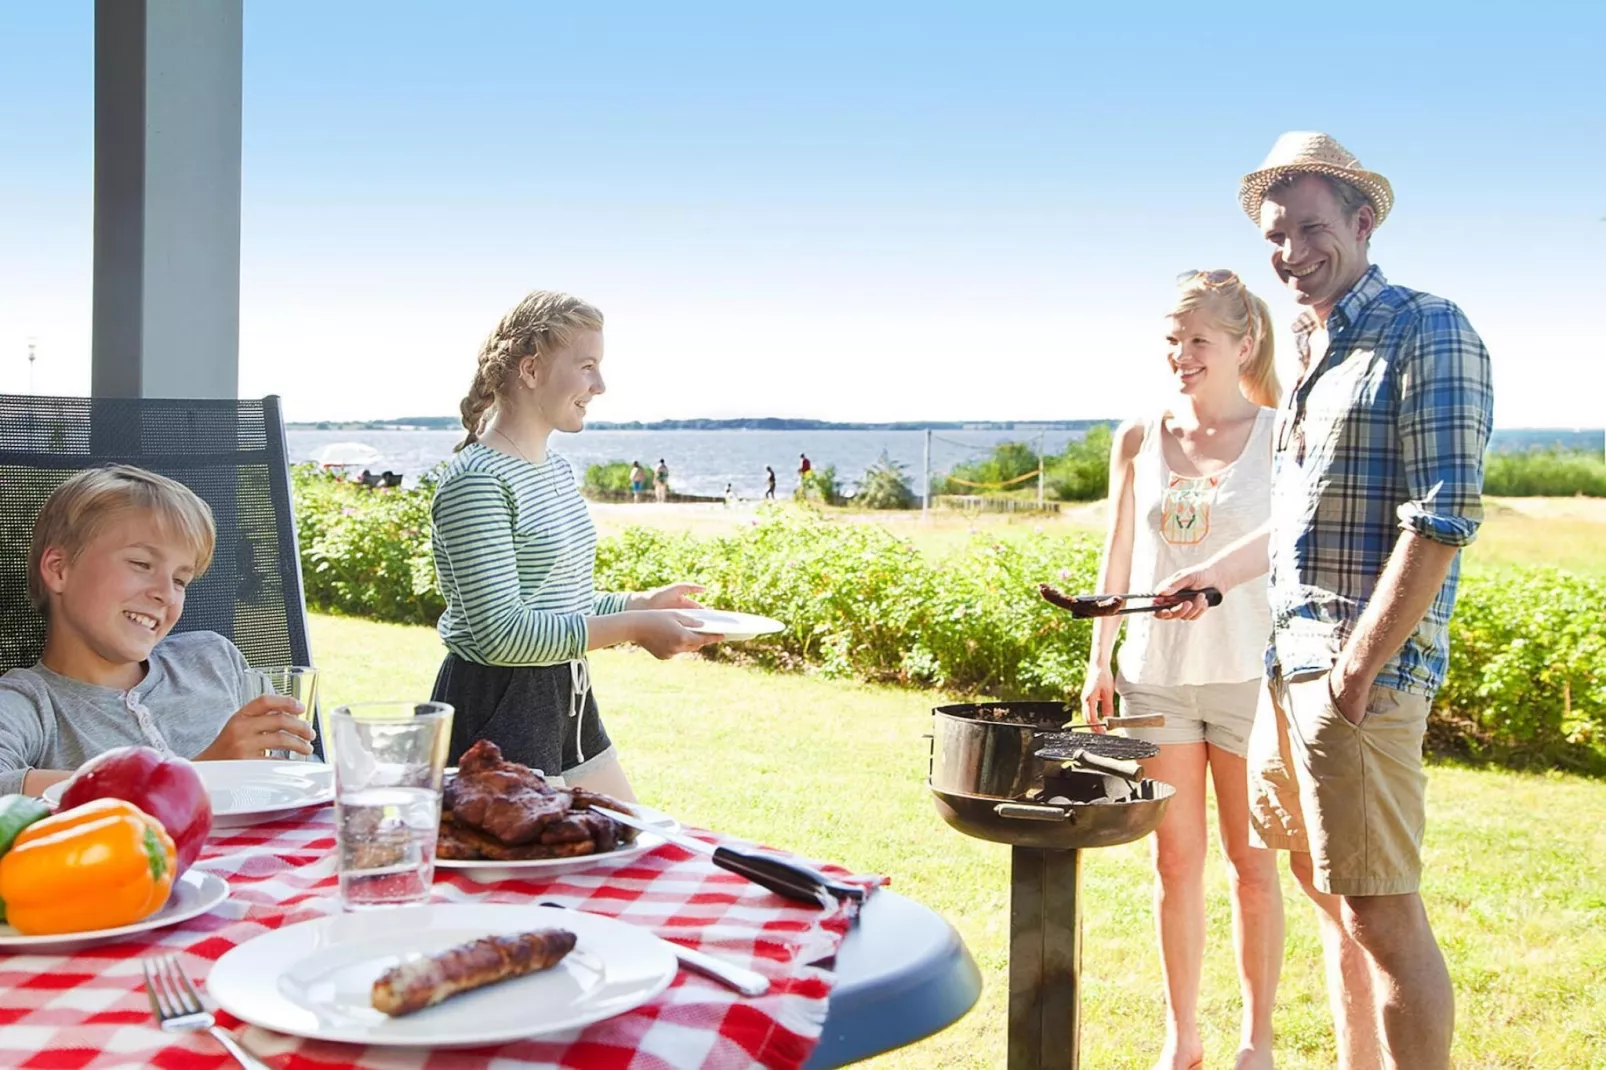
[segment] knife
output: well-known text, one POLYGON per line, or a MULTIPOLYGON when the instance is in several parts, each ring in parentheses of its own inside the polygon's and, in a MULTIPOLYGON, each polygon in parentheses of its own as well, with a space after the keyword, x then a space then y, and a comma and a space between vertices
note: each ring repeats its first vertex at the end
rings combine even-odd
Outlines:
POLYGON ((834 881, 808 866, 772 855, 723 846, 716 847, 698 839, 669 831, 634 816, 599 806, 591 806, 592 811, 609 817, 620 824, 660 837, 685 849, 711 857, 715 865, 744 877, 785 897, 829 909, 832 899, 862 901, 865 897, 864 889, 834 881))
MULTIPOLYGON (((660 941, 667 945, 684 967, 720 982, 745 996, 756 997, 766 994, 770 987, 769 979, 758 973, 708 954, 660 937, 660 941)), ((572 910, 582 913, 588 913, 580 909, 556 901, 548 900, 541 902, 543 906, 572 910)))

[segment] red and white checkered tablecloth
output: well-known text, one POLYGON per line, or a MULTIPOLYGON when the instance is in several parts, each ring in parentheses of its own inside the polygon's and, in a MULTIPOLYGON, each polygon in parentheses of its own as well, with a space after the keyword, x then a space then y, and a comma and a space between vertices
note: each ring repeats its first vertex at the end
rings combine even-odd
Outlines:
MULTIPOLYGON (((252 1052, 279 1070, 355 1067, 393 1070, 574 1068, 578 1070, 678 1070, 682 1068, 801 1067, 820 1039, 833 977, 829 970, 811 964, 832 955, 851 924, 850 904, 826 912, 791 902, 713 866, 709 859, 671 844, 611 867, 544 878, 478 885, 458 873, 437 870, 436 902, 527 902, 549 898, 649 928, 666 938, 719 955, 768 976, 773 986, 764 997, 749 998, 683 969, 663 995, 636 1010, 576 1031, 479 1049, 431 1050, 371 1047, 294 1038, 248 1026, 220 1012, 218 1023, 233 1030, 252 1052)), ((234 947, 271 929, 338 911, 332 806, 286 821, 233 830, 210 841, 198 865, 229 880, 232 895, 213 912, 171 927, 70 954, 0 954, 0 1067, 56 1070, 123 1067, 218 1068, 236 1065, 212 1037, 202 1034, 165 1034, 155 1027, 141 977, 142 956, 173 951, 202 989, 210 965, 234 947)), ((819 866, 834 876, 873 886, 879 878, 853 878, 837 867, 819 866)), ((698 837, 724 843, 717 835, 696 831, 698 837)))

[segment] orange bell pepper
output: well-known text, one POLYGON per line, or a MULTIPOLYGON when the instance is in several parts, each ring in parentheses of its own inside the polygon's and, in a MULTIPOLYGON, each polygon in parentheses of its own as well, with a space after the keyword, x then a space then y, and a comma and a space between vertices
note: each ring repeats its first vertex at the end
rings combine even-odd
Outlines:
POLYGON ((131 803, 116 798, 101 798, 36 822, 19 833, 10 851, 0 858, 0 898, 5 904, 7 921, 23 935, 61 934, 117 927, 133 923, 159 910, 167 902, 176 868, 176 847, 160 823, 131 803))

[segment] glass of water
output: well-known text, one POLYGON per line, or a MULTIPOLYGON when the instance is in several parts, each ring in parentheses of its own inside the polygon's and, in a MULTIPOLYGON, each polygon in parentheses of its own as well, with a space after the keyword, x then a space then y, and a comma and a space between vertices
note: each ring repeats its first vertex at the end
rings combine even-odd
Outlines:
POLYGON ((327 719, 335 772, 339 887, 343 906, 348 910, 424 903, 430 897, 440 816, 443 773, 450 739, 453 707, 442 702, 394 702, 353 703, 333 708, 327 719))
MULTIPOLYGON (((248 669, 246 675, 246 701, 266 695, 279 695, 294 698, 302 705, 301 719, 317 728, 316 716, 319 672, 316 668, 305 666, 280 666, 248 669)), ((306 760, 317 761, 316 755, 304 756, 294 750, 270 749, 265 754, 270 759, 306 760)))

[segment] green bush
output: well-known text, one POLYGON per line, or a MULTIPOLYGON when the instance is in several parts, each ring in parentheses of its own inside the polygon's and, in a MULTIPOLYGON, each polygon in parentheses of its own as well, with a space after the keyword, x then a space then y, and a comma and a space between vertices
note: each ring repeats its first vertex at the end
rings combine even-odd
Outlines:
POLYGON ((1569 748, 1581 746, 1606 756, 1606 631, 1601 625, 1606 583, 1552 569, 1530 568, 1464 578, 1451 624, 1450 670, 1435 705, 1470 720, 1478 727, 1471 744, 1549 759, 1565 756, 1569 748))
POLYGON ((432 481, 426 480, 418 489, 370 488, 333 478, 309 464, 293 470, 293 491, 306 601, 309 607, 388 621, 434 623, 445 607, 438 589, 429 539, 432 481))
MULTIPOLYGON (((1113 432, 1108 424, 1092 426, 1082 440, 1069 442, 1062 453, 1043 455, 1044 496, 1052 501, 1096 501, 1107 497, 1109 461, 1113 432)), ((1037 471, 1039 466, 1038 454, 1024 443, 1006 442, 998 445, 987 459, 957 465, 949 475, 934 477, 934 493, 963 495, 978 493, 982 488, 966 485, 973 484, 996 488, 985 493, 1035 492, 1035 483, 1025 477, 1037 471)))
MULTIPOLYGON (((979 535, 960 551, 936 561, 885 528, 795 507, 765 506, 751 526, 715 539, 635 527, 599 542, 595 576, 598 590, 643 590, 683 579, 704 583, 708 604, 774 616, 788 625, 784 632, 728 648, 709 648, 710 657, 744 657, 779 668, 809 667, 830 675, 1011 697, 1063 698, 1081 687, 1091 626, 1047 605, 1035 592, 1042 580, 1070 590, 1095 590, 1098 546, 1090 536, 1043 534, 997 542, 979 535)), ((1606 756, 1606 631, 1600 623, 1606 583, 1555 570, 1512 568, 1464 575, 1451 628, 1451 662, 1437 702, 1438 717, 1464 734, 1463 749, 1550 762, 1606 756)), ((415 489, 369 490, 302 468, 295 473, 296 511, 308 607, 395 621, 434 624, 444 606, 434 575, 429 540, 430 481, 415 489)))
POLYGON ((629 476, 631 465, 627 462, 614 461, 603 464, 592 464, 586 468, 582 491, 602 497, 627 496, 630 492, 630 481, 629 476))
POLYGON ((1492 452, 1486 455, 1484 493, 1495 496, 1575 496, 1606 497, 1606 460, 1600 453, 1550 448, 1515 452, 1492 452))
POLYGON ((883 453, 880 459, 867 470, 853 499, 854 504, 862 508, 881 510, 909 509, 918 503, 919 499, 910 486, 909 479, 903 466, 883 453))
POLYGON ((831 506, 845 504, 835 466, 830 465, 823 468, 816 467, 811 469, 801 480, 793 495, 794 501, 814 503, 831 506))

